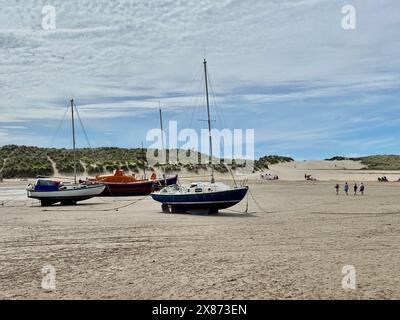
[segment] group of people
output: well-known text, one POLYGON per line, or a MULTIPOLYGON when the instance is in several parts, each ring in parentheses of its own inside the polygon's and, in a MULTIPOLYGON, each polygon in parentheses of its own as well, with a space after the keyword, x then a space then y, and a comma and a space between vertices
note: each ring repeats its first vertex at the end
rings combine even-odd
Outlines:
POLYGON ((317 181, 317 179, 310 174, 305 173, 305 177, 304 175, 305 181, 317 181))
MULTIPOLYGON (((355 182, 353 187, 354 195, 355 197, 359 191, 362 196, 364 195, 365 190, 365 186, 362 182, 359 187, 355 182)), ((346 182, 344 186, 344 191, 346 195, 349 195, 349 184, 346 182)), ((339 195, 340 185, 338 184, 335 185, 336 195, 339 195)))

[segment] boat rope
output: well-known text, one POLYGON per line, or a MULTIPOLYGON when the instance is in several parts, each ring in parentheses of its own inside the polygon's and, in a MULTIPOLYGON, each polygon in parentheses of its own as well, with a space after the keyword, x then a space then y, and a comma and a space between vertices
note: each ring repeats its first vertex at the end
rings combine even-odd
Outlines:
POLYGON ((249 196, 249 191, 246 195, 246 206, 245 213, 248 213, 248 204, 249 204, 248 200, 249 196))
POLYGON ((121 209, 123 209, 135 204, 148 198, 151 195, 148 195, 131 202, 127 204, 112 208, 100 209, 84 209, 80 210, 56 209, 43 209, 42 211, 48 212, 52 211, 69 212, 81 212, 85 211, 90 212, 103 212, 114 211, 118 211, 121 209))
MULTIPOLYGON (((13 201, 19 198, 21 196, 17 196, 17 197, 7 200, 1 201, 1 206, 3 206, 8 203, 13 201)), ((8 205, 7 207, 9 207, 8 205)))
POLYGON ((267 214, 272 213, 274 212, 269 212, 267 211, 258 203, 250 189, 249 188, 248 192, 256 205, 262 212, 267 214))

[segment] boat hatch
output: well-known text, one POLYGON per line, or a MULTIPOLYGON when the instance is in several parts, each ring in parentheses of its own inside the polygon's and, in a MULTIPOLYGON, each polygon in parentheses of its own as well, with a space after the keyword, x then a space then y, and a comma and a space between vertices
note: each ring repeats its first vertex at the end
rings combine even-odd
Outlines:
POLYGON ((35 185, 35 190, 38 191, 58 191, 59 189, 59 184, 61 184, 57 181, 45 180, 38 179, 35 185))

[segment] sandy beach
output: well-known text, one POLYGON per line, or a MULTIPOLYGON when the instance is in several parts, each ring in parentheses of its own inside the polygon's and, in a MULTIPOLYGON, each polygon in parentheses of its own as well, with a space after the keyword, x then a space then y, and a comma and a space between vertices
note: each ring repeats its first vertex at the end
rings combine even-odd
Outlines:
POLYGON ((205 216, 161 213, 159 204, 147 197, 113 198, 94 198, 73 207, 40 207, 38 201, 26 199, 24 189, 26 181, 7 181, 0 184, 0 236, 1 264, 0 299, 236 299, 400 299, 400 256, 398 246, 400 242, 399 183, 366 182, 366 196, 335 195, 332 181, 262 181, 254 179, 250 182, 249 211, 245 213, 246 201, 215 216, 205 216), (42 289, 42 267, 50 264, 56 269, 56 288, 53 292, 42 289), (342 289, 342 268, 346 265, 353 265, 356 271, 356 290, 342 289))

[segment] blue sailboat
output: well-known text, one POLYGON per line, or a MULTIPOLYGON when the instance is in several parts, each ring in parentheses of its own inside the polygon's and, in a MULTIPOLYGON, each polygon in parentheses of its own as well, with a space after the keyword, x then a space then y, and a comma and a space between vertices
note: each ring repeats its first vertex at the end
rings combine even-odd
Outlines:
MULTIPOLYGON (((157 192, 153 192, 151 195, 154 200, 160 202, 163 212, 174 213, 198 213, 213 214, 218 213, 219 210, 228 208, 237 204, 245 197, 248 191, 248 186, 237 186, 231 187, 221 183, 215 182, 214 171, 212 164, 212 141, 208 86, 207 71, 207 62, 204 58, 205 85, 207 108, 209 137, 210 155, 210 162, 212 173, 210 182, 198 182, 192 183, 187 188, 176 184, 167 187, 157 192)), ((161 127, 162 129, 162 120, 161 127)))

